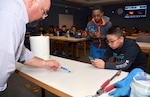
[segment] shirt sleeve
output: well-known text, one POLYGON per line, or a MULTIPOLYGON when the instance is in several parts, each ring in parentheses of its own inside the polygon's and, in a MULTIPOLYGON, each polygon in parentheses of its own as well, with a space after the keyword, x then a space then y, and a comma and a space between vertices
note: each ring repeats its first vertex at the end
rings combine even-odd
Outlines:
POLYGON ((102 35, 101 33, 102 37, 102 39, 105 39, 106 37, 106 35, 109 29, 112 25, 111 21, 108 21, 105 26, 102 32, 101 31, 102 35))
POLYGON ((32 58, 33 56, 34 58, 34 54, 30 51, 24 46, 23 47, 19 60, 19 62, 25 62, 23 61, 28 60, 32 58))
POLYGON ((91 37, 89 35, 89 27, 88 29, 90 22, 88 22, 86 29, 87 27, 87 37, 86 35, 87 40, 91 40, 91 37))
POLYGON ((97 27, 93 22, 94 21, 90 21, 89 23, 88 21, 87 28, 87 40, 92 40, 93 39, 89 34, 89 33, 93 33, 93 31, 96 32, 94 31, 98 32, 98 28, 97 27))

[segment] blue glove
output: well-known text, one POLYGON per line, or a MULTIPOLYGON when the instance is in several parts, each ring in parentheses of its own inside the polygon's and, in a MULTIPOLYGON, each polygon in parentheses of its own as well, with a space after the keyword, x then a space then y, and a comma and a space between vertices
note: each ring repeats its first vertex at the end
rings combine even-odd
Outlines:
POLYGON ((115 83, 116 90, 113 91, 108 94, 114 97, 127 96, 129 96, 130 92, 130 83, 132 82, 133 78, 136 74, 140 72, 145 72, 143 70, 139 68, 136 68, 134 69, 129 73, 127 77, 126 77, 122 80, 119 81, 115 83))

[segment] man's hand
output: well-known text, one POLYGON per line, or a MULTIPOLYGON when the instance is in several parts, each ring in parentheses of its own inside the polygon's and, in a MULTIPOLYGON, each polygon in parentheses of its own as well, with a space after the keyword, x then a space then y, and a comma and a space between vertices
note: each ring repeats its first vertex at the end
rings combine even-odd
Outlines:
POLYGON ((89 31, 89 36, 93 38, 101 38, 101 36, 99 32, 93 31, 89 31))
POLYGON ((105 62, 101 59, 94 59, 96 60, 91 60, 92 65, 98 68, 104 68, 105 62))
POLYGON ((97 38, 101 38, 101 36, 100 32, 96 32, 98 33, 95 33, 95 37, 97 38))
POLYGON ((61 66, 59 62, 55 60, 44 60, 38 57, 34 57, 30 59, 25 61, 24 64, 31 66, 44 68, 49 69, 57 70, 60 66, 61 66))
POLYGON ((93 38, 95 38, 95 35, 96 31, 90 31, 89 29, 89 36, 93 38))
POLYGON ((50 69, 56 70, 60 67, 60 63, 58 61, 54 60, 44 60, 45 62, 44 61, 44 66, 45 68, 50 69))

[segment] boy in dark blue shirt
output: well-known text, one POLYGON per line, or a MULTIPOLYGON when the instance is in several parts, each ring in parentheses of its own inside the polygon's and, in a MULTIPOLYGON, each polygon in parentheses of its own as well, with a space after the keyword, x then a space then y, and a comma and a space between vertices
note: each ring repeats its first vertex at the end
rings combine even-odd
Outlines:
POLYGON ((116 26, 115 27, 111 27, 108 31, 107 35, 106 35, 108 46, 109 44, 109 49, 108 47, 104 55, 99 59, 91 60, 92 65, 93 65, 98 68, 113 69, 120 69, 126 71, 130 71, 134 68, 140 68, 144 70, 146 69, 146 65, 147 61, 146 57, 136 42, 127 38, 126 39, 123 35, 123 32, 120 27, 116 26), (113 56, 115 58, 115 62, 108 62, 108 60, 113 56))

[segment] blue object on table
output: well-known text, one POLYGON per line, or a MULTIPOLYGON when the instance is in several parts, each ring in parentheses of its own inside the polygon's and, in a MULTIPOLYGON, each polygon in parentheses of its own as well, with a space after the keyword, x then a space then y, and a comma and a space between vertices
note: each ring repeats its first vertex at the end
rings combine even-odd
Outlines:
POLYGON ((133 78, 136 74, 140 72, 145 72, 143 70, 139 68, 136 68, 132 70, 127 76, 128 77, 126 77, 122 80, 119 81, 115 83, 116 90, 113 91, 108 94, 114 97, 128 96, 130 95, 130 83, 132 82, 133 78))
POLYGON ((70 70, 62 66, 61 65, 61 69, 66 70, 64 71, 72 72, 70 70))

